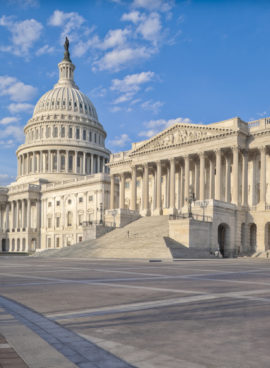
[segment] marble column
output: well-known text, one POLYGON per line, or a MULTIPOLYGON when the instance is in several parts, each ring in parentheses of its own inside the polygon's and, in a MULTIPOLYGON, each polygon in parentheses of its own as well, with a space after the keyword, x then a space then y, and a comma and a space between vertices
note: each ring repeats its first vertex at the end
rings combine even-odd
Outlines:
POLYGON ((154 214, 159 215, 160 215, 162 210, 161 205, 161 161, 157 161, 156 164, 156 207, 154 213, 154 214))
POLYGON ((266 198, 266 148, 267 147, 263 146, 261 147, 260 148, 261 167, 260 172, 260 203, 265 206, 266 198))
POLYGON ((125 207, 125 174, 123 173, 121 174, 120 175, 120 200, 119 207, 122 209, 126 208, 125 207))
POLYGON ((36 226, 37 230, 39 230, 41 226, 41 205, 40 200, 37 200, 36 203, 36 226))
POLYGON ((18 230, 19 226, 19 200, 17 200, 16 203, 16 227, 18 230))
POLYGON ((209 157, 209 197, 210 199, 214 198, 214 165, 212 157, 209 157))
POLYGON ((175 212, 175 159, 173 158, 174 159, 170 159, 170 213, 171 211, 173 215, 175 212))
POLYGON ((200 184, 199 177, 200 177, 199 172, 199 161, 198 163, 196 159, 194 162, 195 169, 194 167, 194 190, 195 198, 198 199, 199 197, 199 182, 200 184))
POLYGON ((232 199, 232 203, 234 203, 238 205, 239 195, 239 154, 239 150, 237 146, 236 146, 234 147, 233 148, 233 161, 232 178, 233 182, 232 199))
POLYGON ((91 155, 91 174, 94 174, 94 156, 92 152, 91 155))
POLYGON ((217 200, 221 200, 221 150, 219 149, 215 151, 216 155, 216 174, 215 191, 215 199, 217 200))
POLYGON ((205 200, 205 156, 204 152, 202 152, 199 154, 200 158, 200 200, 203 201, 205 200))
POLYGON ((97 155, 97 172, 100 173, 100 157, 101 156, 97 155))
POLYGON ((69 167, 69 151, 66 151, 65 156, 65 172, 68 173, 69 167))
POLYGON ((14 210, 15 212, 14 206, 15 208, 14 203, 14 201, 11 201, 11 228, 14 229, 15 229, 15 217, 14 210))
POLYGON ((137 195, 136 180, 137 182, 136 170, 136 166, 134 166, 130 169, 132 169, 131 174, 131 210, 135 211, 136 209, 137 195))
POLYGON ((9 202, 7 202, 6 209, 6 230, 10 230, 10 221, 9 216, 10 206, 9 202))
MULTIPOLYGON (((110 189, 110 208, 111 210, 115 208, 114 198, 115 190, 115 175, 112 174, 110 178, 111 178, 110 189)), ((92 166, 91 169, 92 171, 92 166)))
POLYGON ((230 202, 231 200, 231 187, 230 178, 231 160, 230 156, 227 155, 225 159, 226 161, 226 174, 225 181, 226 179, 225 186, 225 200, 226 202, 230 202))
POLYGON ((143 180, 143 214, 145 215, 149 215, 149 170, 148 163, 146 163, 145 165, 144 163, 143 180))
POLYGON ((189 165, 190 167, 189 162, 189 156, 185 156, 184 158, 185 164, 185 182, 184 186, 185 184, 184 193, 184 199, 185 201, 188 197, 189 199, 189 165))
POLYGON ((31 201, 29 198, 27 201, 27 228, 30 229, 31 227, 31 201))
POLYGON ((22 227, 24 230, 26 226, 25 223, 26 216, 25 207, 25 201, 23 198, 22 203, 22 227))
POLYGON ((247 206, 248 204, 248 150, 244 149, 242 152, 242 206, 247 206))

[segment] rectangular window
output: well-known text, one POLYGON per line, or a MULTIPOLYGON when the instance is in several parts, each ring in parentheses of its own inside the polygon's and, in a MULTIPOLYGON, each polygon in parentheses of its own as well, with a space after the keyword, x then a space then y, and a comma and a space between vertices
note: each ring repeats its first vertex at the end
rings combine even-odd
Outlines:
POLYGON ((56 201, 56 206, 60 206, 60 201, 56 201))
POLYGON ((51 238, 47 238, 47 247, 50 248, 51 248, 51 238))
POLYGON ((64 138, 65 136, 65 127, 61 127, 61 137, 64 138))
POLYGON ((72 127, 69 127, 69 132, 68 137, 71 138, 72 138, 73 134, 72 133, 72 127))
POLYGON ((94 142, 97 143, 97 134, 95 132, 94 137, 94 142))
POLYGON ((79 197, 79 203, 82 203, 83 201, 83 197, 79 197))
POLYGON ((56 218, 56 227, 59 228, 60 226, 60 218, 58 215, 56 218))
POLYGON ((56 246, 57 248, 60 247, 60 239, 58 236, 56 239, 56 246))
POLYGON ((80 132, 79 128, 76 128, 76 139, 80 139, 80 132))
POLYGON ((56 171, 57 169, 57 155, 55 152, 53 155, 53 170, 56 171))
POLYGON ((64 171, 65 169, 65 155, 61 155, 61 171, 64 171))
POLYGON ((68 170, 71 171, 73 170, 73 156, 71 155, 69 155, 69 165, 68 170))
POLYGON ((48 228, 51 228, 52 226, 52 218, 49 217, 48 220, 48 228))
POLYGON ((86 130, 83 130, 83 140, 86 140, 86 130))
POLYGON ((92 132, 89 132, 89 140, 91 143, 92 139, 92 132))
POLYGON ((89 196, 88 199, 90 202, 93 201, 93 196, 89 196))
POLYGON ((53 129, 53 137, 58 137, 58 129, 59 128, 55 127, 53 129))

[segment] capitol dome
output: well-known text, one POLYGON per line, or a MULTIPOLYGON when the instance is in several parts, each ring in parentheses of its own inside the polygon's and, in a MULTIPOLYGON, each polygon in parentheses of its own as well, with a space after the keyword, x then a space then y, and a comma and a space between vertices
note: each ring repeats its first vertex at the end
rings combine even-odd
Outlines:
POLYGON ((74 73, 75 67, 70 58, 67 44, 65 44, 65 50, 64 59, 58 64, 59 74, 59 79, 52 90, 45 93, 38 101, 35 107, 32 118, 28 121, 24 129, 25 137, 25 144, 21 145, 17 151, 18 163, 18 178, 21 182, 30 179, 34 175, 37 180, 42 178, 48 180, 51 175, 51 180, 57 180, 64 175, 67 176, 90 175, 106 171, 105 165, 109 160, 110 151, 105 148, 105 143, 106 133, 99 121, 95 107, 88 97, 82 92, 78 88, 74 81, 74 73))

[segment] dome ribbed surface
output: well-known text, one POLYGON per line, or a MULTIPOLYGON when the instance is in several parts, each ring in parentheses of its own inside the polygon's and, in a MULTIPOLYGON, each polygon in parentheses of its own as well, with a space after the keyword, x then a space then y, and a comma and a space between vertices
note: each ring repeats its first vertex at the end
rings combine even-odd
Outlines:
POLYGON ((88 97, 78 89, 70 86, 65 86, 57 87, 45 93, 39 100, 36 105, 34 110, 33 117, 38 114, 43 113, 48 113, 50 112, 55 113, 59 112, 72 113, 83 115, 87 118, 98 122, 98 118, 95 107, 88 97))

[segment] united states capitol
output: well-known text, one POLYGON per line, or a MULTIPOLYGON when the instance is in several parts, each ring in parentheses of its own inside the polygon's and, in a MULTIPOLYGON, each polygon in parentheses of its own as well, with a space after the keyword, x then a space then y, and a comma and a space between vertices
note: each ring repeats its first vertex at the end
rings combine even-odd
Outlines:
POLYGON ((5 187, 0 187, 0 252, 38 252, 50 249, 75 248, 96 241, 94 256, 101 257, 180 257, 184 250, 198 256, 206 256, 218 251, 225 257, 260 255, 266 256, 270 247, 270 196, 269 151, 270 117, 247 123, 238 117, 206 125, 186 123, 176 123, 150 139, 133 144, 129 151, 112 154, 105 146, 106 133, 99 120, 94 106, 87 96, 79 90, 74 81, 74 67, 67 46, 64 58, 59 64, 59 80, 52 89, 43 95, 36 104, 33 115, 24 128, 25 143, 17 148, 18 173, 16 181, 5 187), (112 245, 107 249, 104 241, 99 244, 95 238, 105 238, 112 245), (118 244, 113 252, 113 241, 118 244))

